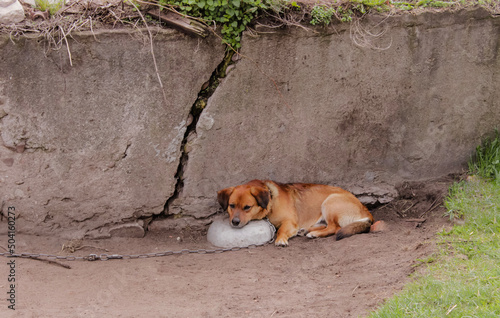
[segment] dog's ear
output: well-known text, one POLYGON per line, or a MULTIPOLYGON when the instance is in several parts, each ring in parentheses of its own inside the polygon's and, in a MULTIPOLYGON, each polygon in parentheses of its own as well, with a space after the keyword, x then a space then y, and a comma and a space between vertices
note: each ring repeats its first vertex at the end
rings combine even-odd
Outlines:
POLYGON ((228 188, 218 191, 217 198, 219 203, 224 211, 226 211, 228 207, 229 202, 229 198, 234 189, 234 187, 229 187, 231 188, 228 188))
POLYGON ((250 192, 255 198, 259 206, 265 209, 267 209, 268 204, 270 199, 270 195, 269 191, 262 187, 254 187, 256 186, 252 187, 250 192))

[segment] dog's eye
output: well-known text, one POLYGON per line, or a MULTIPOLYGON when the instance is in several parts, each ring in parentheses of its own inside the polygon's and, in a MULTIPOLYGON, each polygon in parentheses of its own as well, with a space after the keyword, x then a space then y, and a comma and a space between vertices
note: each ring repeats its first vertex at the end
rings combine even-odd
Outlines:
POLYGON ((246 205, 242 208, 246 211, 248 211, 251 207, 252 206, 246 205))
POLYGON ((235 207, 235 204, 231 204, 228 206, 232 209, 236 208, 235 207))

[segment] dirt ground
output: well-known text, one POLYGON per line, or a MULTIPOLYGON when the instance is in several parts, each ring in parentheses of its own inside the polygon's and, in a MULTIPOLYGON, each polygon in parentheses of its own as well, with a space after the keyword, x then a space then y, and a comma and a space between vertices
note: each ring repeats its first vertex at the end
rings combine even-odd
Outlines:
MULTIPOLYGON (((405 184, 400 187, 401 198, 386 205, 372 210, 375 218, 384 220, 389 228, 385 232, 358 235, 336 242, 332 237, 312 240, 305 237, 294 237, 287 248, 278 248, 273 245, 217 254, 187 254, 143 259, 96 261, 60 261, 71 269, 32 259, 15 258, 15 311, 8 309, 7 295, 10 287, 8 281, 10 258, 1 257, 0 274, 0 317, 144 317, 353 317, 364 316, 398 291, 409 281, 418 259, 433 252, 432 238, 440 228, 451 226, 443 214, 442 201, 453 178, 449 177, 431 182, 405 184)), ((16 235, 16 252, 32 252, 62 255, 117 254, 135 254, 186 249, 211 248, 203 233, 148 233, 144 239, 112 239, 82 242, 82 248, 75 252, 61 251, 62 245, 69 242, 53 237, 16 235)), ((6 234, 1 236, 0 244, 4 249, 7 245, 6 234)))

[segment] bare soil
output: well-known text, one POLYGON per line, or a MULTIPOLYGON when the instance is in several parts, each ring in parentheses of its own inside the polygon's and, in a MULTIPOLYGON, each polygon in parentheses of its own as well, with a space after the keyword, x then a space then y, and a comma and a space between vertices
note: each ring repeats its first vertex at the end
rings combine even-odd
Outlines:
MULTIPOLYGON (((398 200, 372 210, 375 218, 386 222, 389 228, 384 232, 357 235, 337 242, 333 237, 312 240, 305 237, 294 237, 287 248, 279 248, 272 245, 217 254, 189 254, 140 259, 97 261, 57 261, 72 267, 70 269, 46 262, 29 259, 15 258, 15 281, 16 311, 9 310, 6 295, 10 287, 7 281, 10 269, 6 263, 13 259, 1 258, 0 275, 0 317, 119 317, 250 317, 355 317, 364 316, 400 290, 411 279, 409 275, 417 268, 419 258, 424 258, 434 251, 433 237, 441 228, 451 226, 443 214, 442 201, 453 178, 449 177, 431 182, 402 184, 399 190, 402 195, 398 200)), ((179 233, 149 233, 142 239, 113 238, 105 240, 81 242, 81 248, 73 253, 67 248, 62 252, 62 245, 68 246, 68 242, 55 237, 40 237, 16 234, 16 252, 32 252, 62 255, 117 254, 135 254, 186 249, 211 248, 203 233, 185 232, 179 233)), ((7 244, 6 234, 1 236, 0 245, 5 248, 7 244)))

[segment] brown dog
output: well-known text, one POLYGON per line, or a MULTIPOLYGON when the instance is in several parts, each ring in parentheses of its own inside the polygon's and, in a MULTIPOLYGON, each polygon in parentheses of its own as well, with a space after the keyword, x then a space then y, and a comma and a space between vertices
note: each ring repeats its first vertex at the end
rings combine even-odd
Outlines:
POLYGON ((267 180, 253 180, 245 184, 220 190, 218 194, 218 201, 223 209, 229 213, 231 226, 236 227, 243 227, 251 220, 257 220, 267 217, 272 224, 278 228, 277 236, 275 244, 279 246, 288 246, 288 239, 296 235, 301 231, 306 231, 309 238, 321 237, 336 234, 336 241, 355 234, 369 232, 373 222, 373 217, 366 207, 351 193, 338 187, 325 185, 297 183, 283 184, 267 180))

